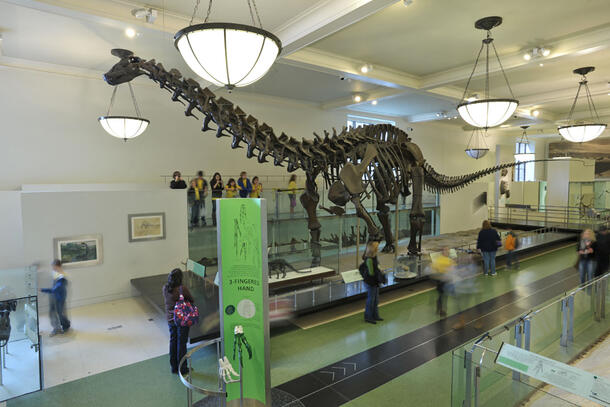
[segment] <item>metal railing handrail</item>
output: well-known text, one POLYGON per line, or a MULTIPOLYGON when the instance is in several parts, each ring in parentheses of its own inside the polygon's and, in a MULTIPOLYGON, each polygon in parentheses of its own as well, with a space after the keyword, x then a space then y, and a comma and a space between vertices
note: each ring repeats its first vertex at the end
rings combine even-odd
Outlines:
POLYGON ((185 361, 190 360, 193 354, 201 349, 213 344, 217 344, 217 357, 218 355, 218 346, 221 341, 220 337, 205 342, 193 348, 187 352, 179 362, 178 371, 179 378, 189 391, 195 391, 201 394, 209 396, 226 397, 226 392, 222 391, 222 388, 218 391, 209 390, 204 388, 193 385, 189 380, 191 380, 190 374, 191 376, 190 366, 188 373, 188 379, 183 376, 182 371, 182 367, 185 361))

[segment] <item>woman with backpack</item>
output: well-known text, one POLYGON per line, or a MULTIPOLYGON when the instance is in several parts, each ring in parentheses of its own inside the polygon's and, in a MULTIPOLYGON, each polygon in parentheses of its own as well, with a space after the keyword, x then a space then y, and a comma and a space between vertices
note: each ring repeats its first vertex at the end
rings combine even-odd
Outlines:
POLYGON ((496 276, 495 258, 498 247, 502 245, 501 238, 495 229, 493 229, 489 220, 483 220, 482 227, 478 235, 477 244, 477 248, 481 253, 483 259, 484 275, 496 276))
MULTIPOLYGON (((187 287, 182 285, 182 271, 177 268, 171 271, 168 277, 168 282, 163 287, 163 293, 165 304, 165 308, 170 334, 170 348, 169 352, 171 369, 172 373, 177 374, 179 363, 182 358, 186 353, 186 345, 188 340, 189 330, 189 326, 183 326, 176 320, 174 310, 178 301, 179 303, 181 295, 183 301, 187 301, 192 305, 194 300, 187 287)), ((185 364, 181 372, 183 375, 187 374, 187 369, 185 364)))
POLYGON ((380 242, 372 241, 367 243, 366 249, 363 258, 363 262, 359 268, 360 273, 363 278, 367 292, 367 297, 364 316, 365 322, 376 324, 377 321, 383 321, 378 312, 379 288, 380 285, 387 282, 385 274, 383 274, 379 268, 378 263, 377 254, 379 243, 380 242))

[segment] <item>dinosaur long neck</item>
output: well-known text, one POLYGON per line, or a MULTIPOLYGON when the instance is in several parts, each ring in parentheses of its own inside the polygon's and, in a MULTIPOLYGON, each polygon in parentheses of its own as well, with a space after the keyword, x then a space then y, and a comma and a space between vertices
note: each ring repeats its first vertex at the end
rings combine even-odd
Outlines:
POLYGON ((196 112, 202 113, 203 131, 215 130, 217 137, 232 137, 231 147, 235 149, 244 147, 241 143, 245 144, 247 158, 257 157, 259 163, 268 162, 267 157, 273 158, 273 163, 277 166, 286 166, 289 172, 302 168, 306 170, 309 164, 306 159, 309 152, 301 142, 289 137, 283 133, 278 137, 270 126, 263 122, 261 126, 256 118, 246 113, 239 107, 223 97, 218 98, 210 89, 201 87, 194 79, 184 79, 178 70, 172 68, 168 73, 161 64, 151 60, 146 61, 142 60, 139 64, 141 71, 152 80, 171 93, 172 100, 182 103, 186 106, 185 115, 197 118, 196 112), (216 125, 216 129, 210 127, 211 122, 216 125))

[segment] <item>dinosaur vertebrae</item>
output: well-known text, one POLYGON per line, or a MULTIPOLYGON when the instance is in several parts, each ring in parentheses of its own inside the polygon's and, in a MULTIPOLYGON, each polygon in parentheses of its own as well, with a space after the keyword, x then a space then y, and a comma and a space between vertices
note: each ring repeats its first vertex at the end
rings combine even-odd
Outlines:
POLYGON ((209 88, 202 88, 194 79, 184 79, 177 69, 166 71, 161 63, 156 63, 154 59, 146 61, 132 56, 130 61, 135 61, 142 72, 172 94, 172 100, 186 103, 185 115, 195 117, 194 109, 204 114, 202 131, 212 130, 209 126, 210 122, 217 124, 216 137, 232 136, 232 148, 242 148, 242 143, 246 144, 246 156, 250 158, 257 157, 259 163, 267 162, 267 157, 272 157, 275 166, 287 166, 287 171, 292 172, 300 168, 311 174, 321 173, 328 184, 339 179, 339 171, 348 162, 358 163, 363 157, 367 145, 374 144, 378 153, 365 175, 364 183, 380 196, 393 199, 399 192, 408 195, 408 185, 411 166, 423 164, 425 188, 439 193, 457 190, 482 177, 501 169, 517 165, 510 163, 462 176, 450 177, 438 173, 420 157, 414 157, 407 145, 414 146, 405 132, 390 124, 369 125, 348 129, 344 127, 338 134, 334 127, 332 137, 325 129, 323 138, 314 132, 314 139, 298 141, 282 132, 278 138, 270 126, 265 123, 261 125, 255 117, 247 114, 238 106, 223 98, 218 98, 209 88))
MULTIPOLYGON (((241 142, 246 144, 246 154, 248 158, 256 157, 260 163, 267 162, 267 156, 272 157, 275 166, 282 166, 285 162, 289 173, 301 168, 307 172, 315 168, 319 171, 330 170, 329 178, 336 177, 340 168, 349 160, 357 161, 362 147, 369 143, 382 144, 399 144, 409 141, 407 134, 394 126, 387 124, 372 125, 350 129, 343 128, 338 134, 334 127, 332 136, 325 130, 323 138, 314 132, 314 139, 298 141, 282 132, 279 138, 270 126, 263 122, 261 126, 256 118, 245 113, 239 106, 235 107, 233 103, 221 97, 217 99, 215 94, 207 88, 201 88, 198 82, 192 79, 184 79, 177 69, 166 71, 161 63, 157 63, 153 60, 145 61, 141 59, 138 63, 141 70, 150 78, 172 94, 172 100, 186 103, 185 115, 196 117, 192 111, 197 110, 204 114, 202 131, 210 130, 209 123, 214 122, 217 126, 216 137, 232 136, 231 148, 241 148, 241 142)), ((399 166, 402 157, 398 147, 386 160, 399 166)))

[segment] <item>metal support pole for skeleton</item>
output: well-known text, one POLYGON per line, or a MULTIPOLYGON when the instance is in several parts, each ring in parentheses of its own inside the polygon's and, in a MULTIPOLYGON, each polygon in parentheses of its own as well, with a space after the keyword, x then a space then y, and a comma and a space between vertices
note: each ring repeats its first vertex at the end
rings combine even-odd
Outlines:
POLYGON ((399 211, 398 198, 395 205, 395 237, 394 235, 395 243, 394 258, 396 259, 398 256, 398 251, 399 231, 399 211))
POLYGON ((359 251, 360 253, 360 219, 361 218, 357 217, 357 225, 356 230, 357 234, 356 239, 356 268, 360 267, 359 266, 360 260, 359 251))

